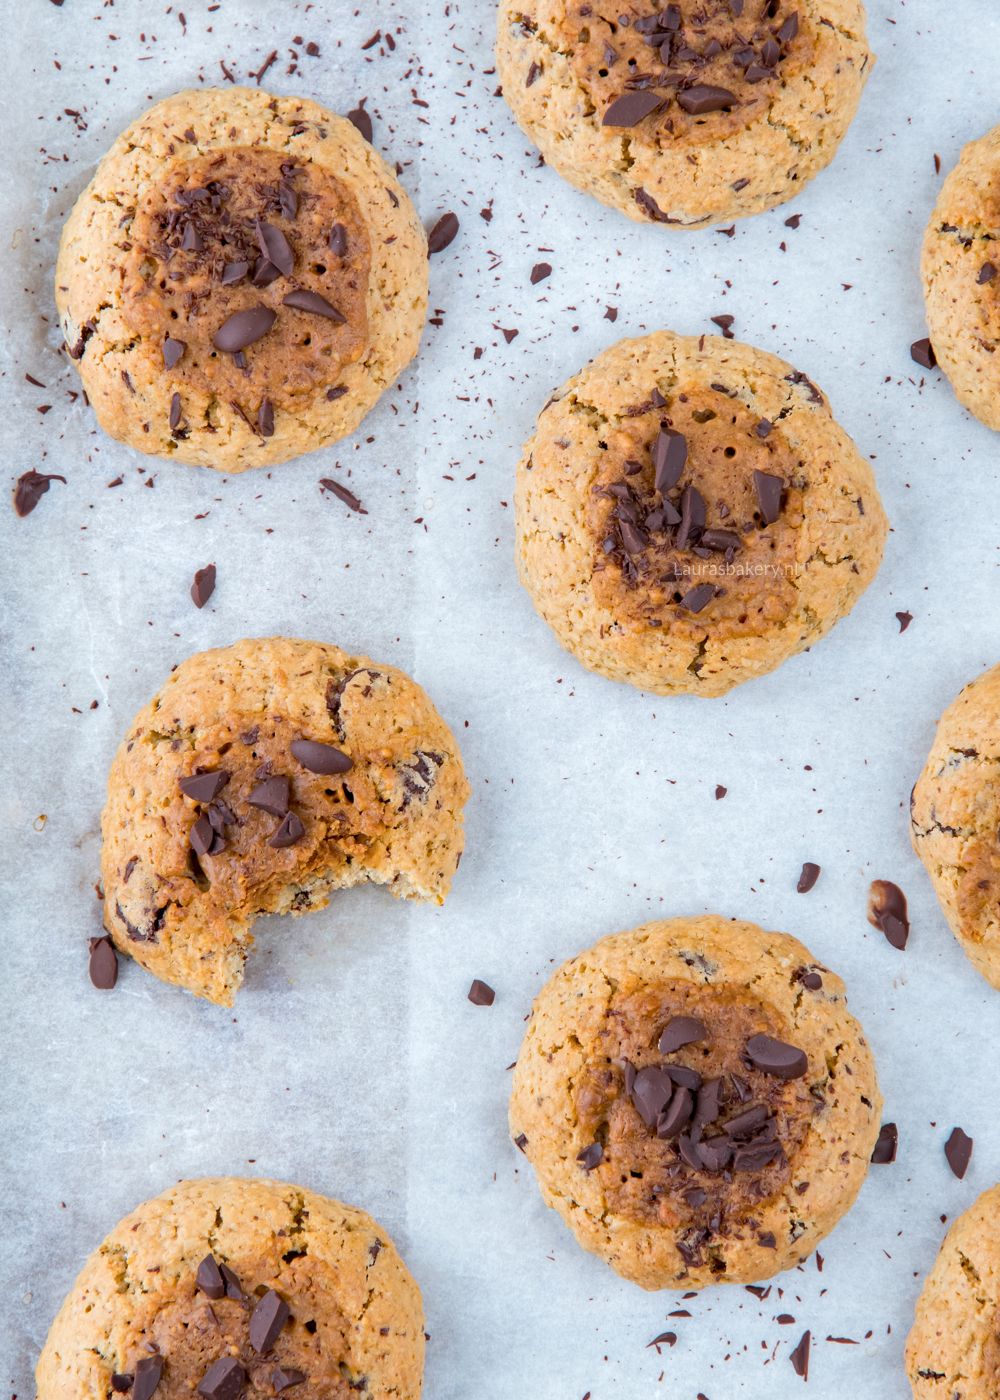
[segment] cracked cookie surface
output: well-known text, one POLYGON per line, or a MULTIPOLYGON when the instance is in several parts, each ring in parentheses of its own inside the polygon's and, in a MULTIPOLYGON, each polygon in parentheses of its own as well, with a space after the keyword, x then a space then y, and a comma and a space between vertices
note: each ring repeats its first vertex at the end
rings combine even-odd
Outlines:
POLYGON ((1000 988, 1000 760, 1000 666, 996 666, 968 685, 942 715, 925 765, 914 787, 911 802, 911 834, 913 847, 927 870, 947 921, 974 968, 995 987, 1000 988))
POLYGON ((323 644, 287 638, 249 639, 226 648, 196 654, 181 664, 131 725, 112 764, 102 822, 102 874, 105 926, 118 948, 162 979, 229 1006, 243 978, 254 918, 265 913, 304 913, 325 907, 332 891, 363 883, 384 884, 396 897, 443 902, 463 850, 462 813, 469 791, 456 741, 422 689, 401 671, 323 644))
POLYGON ((943 184, 924 236, 921 265, 928 329, 935 356, 960 402, 989 427, 1000 431, 1000 365, 997 354, 1000 339, 1000 125, 964 147, 959 160, 943 184))
POLYGON ((385 1231, 364 1212, 296 1186, 268 1180, 222 1178, 185 1181, 142 1205, 121 1221, 87 1261, 51 1327, 36 1370, 38 1400, 156 1395, 156 1400, 188 1400, 195 1394, 214 1400, 263 1400, 288 1391, 298 1400, 348 1400, 360 1392, 374 1400, 418 1400, 422 1382, 424 1342, 421 1294, 385 1231))
POLYGON ((350 122, 306 100, 235 87, 183 92, 153 106, 116 141, 73 208, 63 233, 56 272, 56 298, 66 344, 104 431, 140 451, 229 472, 281 462, 350 434, 416 352, 427 308, 427 248, 422 225, 396 176, 350 122))
POLYGON ((795 939, 745 923, 706 916, 657 922, 606 938, 559 969, 536 999, 515 1070, 510 1107, 510 1132, 535 1169, 543 1198, 564 1220, 584 1248, 599 1255, 624 1277, 648 1289, 695 1289, 718 1282, 749 1283, 769 1277, 804 1260, 852 1204, 865 1176, 879 1128, 881 1104, 872 1058, 860 1027, 847 1010, 843 983, 795 939))
POLYGON ((950 1227, 934 1264, 925 1281, 916 1306, 915 1320, 907 1341, 905 1356, 906 1370, 915 1400, 993 1400, 1000 1391, 1000 1241, 997 1234, 997 1221, 1000 1210, 1000 1185, 985 1191, 950 1227))
POLYGON ((606 676, 663 694, 685 692, 714 696, 763 673, 819 639, 853 607, 878 570, 887 528, 871 469, 834 419, 821 392, 805 375, 768 353, 716 337, 686 338, 663 332, 611 346, 559 390, 543 410, 517 469, 516 516, 519 574, 541 616, 584 665, 606 676))
POLYGON ((865 38, 865 12, 860 0, 680 0, 673 4, 608 0, 500 0, 496 57, 504 94, 519 123, 554 169, 575 186, 636 219, 687 229, 746 216, 785 202, 831 161, 852 119, 874 60, 865 38))

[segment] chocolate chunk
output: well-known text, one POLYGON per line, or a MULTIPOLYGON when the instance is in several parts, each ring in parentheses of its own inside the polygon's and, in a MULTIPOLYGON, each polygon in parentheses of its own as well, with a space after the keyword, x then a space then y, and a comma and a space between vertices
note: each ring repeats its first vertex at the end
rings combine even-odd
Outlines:
POLYGON ((313 314, 329 319, 338 324, 344 324, 346 319, 339 310, 318 293, 305 289, 298 289, 291 292, 283 298, 283 304, 294 309, 313 314))
POLYGON ((959 1179, 964 1179, 971 1157, 973 1149, 973 1139, 966 1134, 960 1127, 954 1127, 945 1145, 945 1155, 949 1166, 954 1175, 959 1179))
POLYGON ((229 1265, 222 1263, 219 1268, 226 1285, 226 1296, 232 1300, 241 1301, 245 1300, 245 1294, 237 1276, 229 1265))
POLYGON ((702 548, 725 553, 738 549, 741 542, 739 535, 733 532, 720 529, 712 529, 703 531, 698 543, 702 548))
POLYGON ((196 1275, 196 1287, 211 1300, 219 1300, 225 1295, 226 1285, 218 1263, 213 1254, 209 1253, 200 1263, 196 1275))
POLYGON ((900 634, 906 631, 913 619, 913 615, 905 611, 898 611, 895 615, 899 624, 899 630, 900 634))
POLYGON ((17 480, 13 497, 14 511, 20 517, 26 517, 36 508, 42 496, 48 492, 51 480, 57 480, 65 484, 66 478, 57 474, 45 474, 30 470, 21 475, 17 480))
POLYGON ((761 419, 757 424, 755 430, 757 436, 762 439, 766 439, 770 434, 773 428, 771 421, 766 419, 761 419))
POLYGON ((168 421, 170 428, 172 432, 177 429, 180 425, 183 415, 181 398, 179 392, 173 392, 171 399, 168 421))
POLYGON ((603 1148, 600 1142, 595 1141, 578 1154, 576 1160, 588 1173, 599 1165, 603 1158, 603 1148))
POLYGON ((248 804, 276 816, 283 817, 289 812, 289 778, 283 775, 274 775, 259 783, 251 792, 247 799, 248 804))
POLYGON ((190 592, 196 607, 200 609, 204 607, 214 592, 216 584, 216 565, 212 563, 196 571, 190 592))
POLYGON ((331 229, 328 239, 328 247, 335 256, 342 258, 346 257, 348 250, 347 228, 341 223, 335 223, 331 229))
POLYGON ((678 1086, 666 1107, 660 1114, 657 1121, 657 1136, 662 1139, 669 1139, 677 1136, 689 1124, 693 1112, 694 1102, 690 1089, 678 1086))
POLYGON ((911 357, 914 362, 926 369, 934 369, 938 362, 932 344, 927 337, 914 342, 911 346, 910 351, 911 357))
POLYGON ((677 484, 686 465, 688 452, 687 439, 682 433, 663 427, 659 432, 652 451, 655 489, 663 495, 677 484))
POLYGON ((759 1172, 772 1163, 781 1155, 781 1146, 776 1142, 764 1142, 762 1143, 752 1143, 735 1149, 732 1161, 732 1171, 737 1172, 759 1172))
POLYGON ((783 479, 754 469, 753 482, 761 516, 767 526, 774 523, 780 518, 784 484, 783 479))
POLYGON ((288 180, 282 180, 278 187, 279 203, 282 214, 287 220, 292 221, 297 217, 299 201, 297 192, 288 180))
POLYGON ((995 278, 997 271, 996 265, 989 261, 985 261, 981 267, 977 279, 977 283, 981 285, 989 283, 995 278))
POLYGON ((552 265, 546 262, 539 262, 533 266, 530 276, 530 282, 533 286, 546 279, 552 274, 552 265))
POLYGON ((716 592, 715 585, 708 583, 695 586, 686 592, 680 601, 680 606, 692 613, 700 613, 714 597, 716 592))
POLYGON ((623 93, 613 100, 605 111, 601 125, 622 128, 632 128, 645 118, 664 106, 664 98, 658 93, 649 89, 640 89, 623 93))
POLYGON ((250 273, 251 265, 248 261, 238 261, 224 266, 220 279, 221 285, 233 285, 243 280, 250 273))
POLYGON ((279 1393, 293 1386, 303 1383, 307 1378, 304 1372, 293 1368, 279 1368, 272 1373, 271 1383, 275 1390, 279 1393))
POLYGON ((882 1125, 870 1159, 873 1164, 883 1165, 892 1163, 896 1160, 898 1140, 898 1131, 896 1123, 887 1123, 882 1125))
POLYGON ((199 857, 210 853, 216 840, 217 836, 207 815, 202 813, 192 826, 189 837, 191 847, 199 857))
POLYGON ((201 237, 192 221, 188 220, 185 224, 180 245, 182 250, 198 252, 203 250, 204 245, 201 237))
POLYGON ((798 33, 799 27, 798 12, 794 12, 786 18, 778 30, 775 37, 780 44, 785 45, 795 38, 798 33))
POLYGON ((459 231, 459 221, 456 215, 449 211, 439 217, 428 235, 428 255, 433 255, 447 248, 453 241, 459 231))
POLYGON ((269 1289, 258 1302, 249 1320, 249 1337, 251 1345, 258 1354, 264 1354, 270 1351, 290 1316, 290 1310, 287 1304, 274 1289, 269 1289))
POLYGON ((468 1001, 477 1006, 492 1006, 495 1000, 495 990, 480 979, 473 979, 468 995, 468 1001))
POLYGON ((747 1041, 746 1050, 751 1061, 762 1072, 784 1080, 790 1080, 804 1076, 809 1068, 806 1054, 800 1049, 764 1034, 756 1034, 747 1041))
POLYGON ((681 1064, 674 1063, 664 1068, 675 1084, 688 1088, 693 1092, 698 1090, 701 1085, 701 1076, 697 1071, 681 1064))
POLYGON ((716 1078, 705 1082, 698 1090, 693 1121, 695 1127, 700 1129, 716 1121, 719 1117, 722 1082, 721 1078, 716 1078))
POLYGON ((117 1394, 124 1394, 131 1390, 134 1380, 133 1374, 127 1373, 113 1373, 111 1379, 111 1386, 113 1391, 117 1394))
POLYGON ((719 1172, 725 1170, 733 1156, 733 1146, 726 1137, 717 1137, 701 1143, 697 1146, 702 1166, 707 1170, 713 1172, 719 1172))
POLYGON ((195 801, 204 804, 211 803, 228 783, 231 775, 227 770, 220 769, 179 778, 178 786, 183 794, 195 801))
POLYGON ((293 741, 290 745, 291 754, 301 766, 311 772, 326 775, 333 775, 343 773, 352 769, 353 763, 350 757, 335 747, 310 740, 299 739, 293 741))
POLYGON ((724 1125, 724 1129, 728 1136, 735 1139, 751 1137, 769 1118, 769 1111, 765 1105, 753 1105, 730 1118, 724 1125))
POLYGON ((164 341, 162 349, 163 360, 165 368, 172 369, 180 360, 186 350, 186 342, 167 336, 164 341))
POLYGON ((305 833, 304 825, 296 813, 289 811, 284 817, 280 825, 268 842, 268 846, 274 849, 281 849, 289 847, 297 843, 305 833))
POLYGON ((807 1381, 808 1379, 811 1339, 811 1333, 808 1329, 803 1334, 798 1344, 791 1354, 789 1358, 797 1376, 807 1381))
POLYGON ((890 945, 901 951, 906 947, 910 930, 908 918, 906 897, 900 888, 891 881, 874 879, 870 886, 867 917, 870 924, 883 933, 890 945))
POLYGON ((131 1392, 132 1400, 150 1400, 161 1381, 165 1364, 162 1356, 157 1354, 142 1358, 136 1365, 131 1392))
POLYGON ((276 313, 261 303, 254 307, 234 313, 227 318, 214 334, 212 342, 217 349, 229 353, 239 352, 263 338, 272 328, 277 318, 276 313))
POLYGON ((816 883, 821 872, 821 867, 817 864, 810 862, 804 862, 796 887, 797 893, 806 893, 812 890, 816 883))
POLYGON ((737 98, 729 89, 705 84, 697 84, 678 93, 677 100, 683 111, 693 115, 699 115, 719 110, 726 110, 737 104, 737 98))
POLYGON ((656 1125, 661 1114, 674 1095, 675 1085, 666 1069, 654 1065, 639 1070, 636 1074, 631 1090, 631 1099, 640 1116, 649 1128, 656 1125))
POLYGON ((706 518, 706 508, 704 499, 695 487, 689 485, 685 488, 681 498, 681 520, 676 539, 677 549, 685 549, 692 543, 697 543, 697 537, 704 527, 706 518))
POLYGON ((114 946, 110 938, 106 936, 90 939, 89 976, 94 987, 101 990, 110 990, 116 985, 118 971, 117 957, 114 946))
POLYGON ((705 1025, 700 1019, 686 1016, 674 1016, 667 1024, 660 1037, 658 1047, 661 1054, 668 1055, 687 1045, 701 1042, 708 1038, 708 1032, 705 1025))
POLYGON ((274 414, 272 402, 267 398, 263 398, 259 407, 257 417, 257 430, 261 437, 273 437, 274 429, 274 414))
POLYGON ((360 106, 345 115, 347 120, 351 122, 367 142, 372 143, 373 131, 371 116, 360 106))
POLYGON ((236 1400, 245 1387, 247 1380, 247 1373, 237 1358, 232 1356, 225 1356, 214 1362, 197 1386, 197 1392, 208 1400, 236 1400))

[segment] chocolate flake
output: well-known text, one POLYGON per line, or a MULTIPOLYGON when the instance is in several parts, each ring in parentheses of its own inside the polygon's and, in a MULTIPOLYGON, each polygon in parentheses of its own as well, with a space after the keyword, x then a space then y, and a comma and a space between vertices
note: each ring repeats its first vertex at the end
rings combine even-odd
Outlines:
POLYGON ((882 1125, 870 1159, 873 1164, 882 1165, 891 1164, 896 1160, 898 1141, 898 1129, 895 1123, 890 1122, 882 1125))
POLYGON ((804 862, 796 887, 797 892, 801 894, 810 892, 815 885, 821 872, 821 867, 817 864, 810 862, 804 862))
POLYGON ((111 939, 107 936, 90 939, 89 976, 94 987, 100 990, 110 990, 116 985, 118 970, 117 956, 111 939))
POLYGON ((334 775, 344 773, 352 769, 353 763, 349 756, 333 746, 305 739, 297 739, 290 744, 290 751, 292 755, 301 766, 311 772, 324 775, 334 775))
POLYGON ((954 1127, 945 1145, 945 1155, 949 1166, 954 1175, 960 1180, 964 1178, 970 1162, 974 1145, 973 1140, 959 1127, 954 1127))
POLYGON ((324 478, 319 481, 320 488, 332 493, 352 510, 360 514, 368 514, 359 498, 347 488, 332 479, 324 478))
POLYGON ((249 1320, 249 1340, 255 1351, 262 1355, 270 1351, 290 1316, 290 1310, 287 1304, 274 1289, 269 1289, 258 1302, 249 1320))
POLYGON ((433 255, 446 249, 454 240, 459 230, 459 220, 453 212, 449 211, 439 217, 428 235, 428 254, 433 255))
POLYGON ((493 988, 479 979, 473 979, 468 995, 468 1001, 477 1006, 493 1006, 495 999, 495 992, 493 988))
POLYGON ((50 482, 55 479, 66 485, 66 477, 56 474, 45 474, 30 470, 21 475, 16 482, 13 498, 14 512, 22 518, 30 514, 37 506, 42 496, 48 492, 50 482))
POLYGON ((811 1339, 811 1333, 808 1329, 803 1334, 798 1344, 791 1354, 789 1358, 797 1376, 801 1377, 804 1381, 808 1380, 811 1339))
POLYGON ((889 880, 874 880, 870 885, 867 921, 884 934, 890 945, 901 951, 906 947, 910 930, 908 918, 906 897, 900 888, 889 880))
POLYGON ((913 619, 913 615, 906 611, 897 611, 895 615, 899 624, 899 628, 900 634, 906 631, 913 619))
POLYGON ((206 605, 215 590, 217 573, 215 564, 211 563, 196 571, 190 592, 196 607, 200 609, 206 605))

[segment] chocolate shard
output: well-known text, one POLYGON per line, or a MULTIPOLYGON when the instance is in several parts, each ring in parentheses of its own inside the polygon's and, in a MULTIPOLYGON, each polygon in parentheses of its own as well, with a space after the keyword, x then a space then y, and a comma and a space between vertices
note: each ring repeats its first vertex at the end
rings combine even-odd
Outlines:
POLYGON ((708 1038, 708 1032, 704 1022, 697 1018, 685 1016, 675 1016, 668 1022, 661 1035, 658 1044, 659 1052, 664 1055, 672 1054, 684 1046, 702 1042, 708 1038))
POLYGON ((116 985, 118 970, 117 956, 111 939, 106 936, 90 939, 89 976, 94 987, 100 990, 110 990, 116 985))
POLYGON ((196 802, 207 804, 212 802, 228 783, 231 775, 227 770, 222 769, 185 776, 179 779, 178 785, 182 793, 196 802))
POLYGON ((294 254, 290 244, 282 231, 274 226, 258 220, 256 224, 257 239, 263 256, 284 276, 290 276, 294 267, 294 254))
POLYGON ((660 1114, 657 1121, 657 1136, 662 1139, 669 1139, 675 1137, 688 1126, 691 1120, 694 1107, 694 1102, 690 1089, 679 1086, 675 1091, 666 1107, 660 1114))
POLYGON ((911 345, 910 352, 912 360, 923 368, 932 369, 937 366, 937 358, 929 338, 923 338, 916 341, 911 345))
POLYGON ((237 1358, 232 1356, 225 1356, 215 1361, 202 1378, 197 1387, 197 1393, 207 1400, 236 1400, 245 1388, 247 1380, 247 1373, 237 1358))
POLYGON ((215 564, 211 563, 196 571, 190 592, 196 607, 200 609, 204 607, 211 597, 215 590, 217 573, 215 564))
POLYGON ((974 1145, 973 1139, 969 1136, 959 1127, 954 1127, 945 1145, 945 1155, 949 1166, 954 1175, 960 1180, 964 1178, 970 1162, 974 1145))
POLYGON ((201 814, 192 826, 189 837, 191 847, 199 857, 210 853, 216 840, 216 835, 209 818, 206 814, 201 814))
POLYGON ((167 336, 164 340, 162 348, 163 359, 165 368, 172 369, 180 360, 186 350, 186 343, 173 337, 167 336))
POLYGON ((685 488, 681 498, 681 522, 677 532, 676 545, 678 549, 684 549, 697 542, 697 537, 705 526, 706 516, 706 504, 700 492, 694 487, 689 485, 685 488))
POLYGON ((292 1368, 283 1368, 279 1367, 272 1373, 271 1383, 276 1392, 280 1393, 289 1388, 303 1383, 307 1378, 305 1372, 292 1368))
POLYGON ((790 1080, 804 1076, 808 1070, 808 1060, 805 1052, 798 1048, 764 1034, 751 1036, 746 1045, 746 1052, 755 1067, 765 1073, 784 1080, 790 1080))
POLYGON ((906 898, 902 890, 889 880, 873 880, 870 887, 868 906, 868 922, 884 934, 891 946, 901 951, 906 947, 910 931, 906 898))
POLYGON ((262 304, 234 313, 227 318, 214 334, 212 342, 219 351, 235 354, 262 339, 272 328, 277 318, 277 313, 262 304))
POLYGON ((714 597, 716 593, 715 585, 707 583, 696 586, 686 592, 680 601, 680 606, 691 613, 700 613, 714 597))
POLYGON ((656 1066, 648 1066, 636 1072, 630 1095, 633 1104, 646 1126, 650 1128, 655 1127, 661 1114, 674 1095, 675 1085, 666 1069, 656 1066))
POLYGON ((552 272, 552 265, 543 261, 534 265, 530 274, 530 282, 532 286, 536 285, 550 276, 552 272))
POLYGON ((328 239, 328 247, 335 256, 342 258, 346 257, 348 252, 348 241, 347 230, 344 224, 338 222, 332 226, 328 239))
POLYGON ((261 400, 257 416, 257 430, 261 437, 269 437, 274 435, 274 412, 272 402, 266 397, 261 400))
POLYGON ((721 1077, 704 1082, 698 1090, 693 1119, 693 1125, 699 1129, 704 1128, 718 1119, 720 1111, 720 1100, 722 1084, 721 1077))
POLYGON ((428 254, 433 255, 446 249, 454 240, 459 230, 459 220, 453 212, 449 211, 439 217, 428 234, 428 254))
POLYGON ((159 1353, 143 1358, 136 1364, 131 1392, 132 1400, 150 1400, 159 1385, 162 1378, 165 1363, 163 1357, 159 1353))
POLYGON ((595 1142, 583 1149, 577 1156, 576 1160, 588 1173, 599 1165, 603 1159, 603 1148, 600 1142, 595 1142))
POLYGON ((992 262, 986 261, 982 265, 977 276, 977 284, 982 285, 987 284, 995 279, 997 272, 997 268, 992 262))
POLYGON ((50 482, 55 479, 66 485, 66 477, 56 474, 45 474, 30 470, 21 475, 16 482, 13 498, 14 512, 21 518, 28 516, 37 506, 42 496, 48 492, 50 482))
POLYGON ((250 273, 251 265, 248 261, 237 261, 224 266, 220 278, 221 285, 235 285, 244 279, 250 273))
POLYGON ((226 1296, 233 1300, 244 1301, 246 1296, 243 1290, 239 1279, 231 1267, 221 1262, 219 1267, 226 1286, 226 1296))
POLYGON ((654 469, 654 487, 662 495, 677 485, 687 461, 688 450, 687 439, 683 434, 668 428, 661 428, 653 447, 652 457, 654 469))
POLYGON ((346 114, 346 118, 356 129, 367 142, 372 143, 373 131, 371 116, 360 106, 346 114))
POLYGON ((311 772, 323 775, 336 775, 350 771, 353 767, 353 762, 349 756, 333 746, 305 739, 296 739, 290 745, 290 751, 292 755, 301 766, 311 772))
POLYGON ((493 1006, 495 999, 495 992, 493 988, 479 979, 474 979, 468 993, 468 1001, 477 1006, 493 1006))
POLYGON ((796 1374, 804 1380, 808 1380, 811 1339, 811 1333, 808 1329, 802 1335, 799 1342, 790 1355, 790 1360, 796 1374))
POLYGON ((344 324, 346 319, 339 310, 318 293, 305 289, 296 289, 283 298, 283 304, 294 309, 319 316, 333 321, 338 324, 344 324))
POLYGON ((890 1122, 882 1125, 870 1159, 873 1164, 882 1165, 893 1163, 896 1159, 898 1143, 898 1129, 896 1124, 890 1122))
POLYGON ((821 867, 817 864, 808 861, 803 863, 800 875, 797 882, 796 889, 798 893, 807 893, 813 889, 821 872, 821 867))
POLYGON ((624 92, 613 100, 605 111, 602 120, 602 125, 620 128, 631 128, 665 105, 663 96, 650 88, 624 92))
POLYGON ((284 817, 280 825, 268 842, 268 846, 274 849, 281 849, 289 847, 297 843, 305 835, 305 829, 303 823, 296 813, 289 811, 284 817))
POLYGON ((275 816, 284 817, 289 810, 290 786, 288 777, 284 775, 274 775, 266 779, 254 787, 247 799, 249 805, 263 810, 275 816))
POLYGON ((289 1318, 290 1312, 288 1305, 275 1290, 269 1289, 258 1302, 250 1317, 248 1330, 250 1342, 256 1352, 262 1355, 270 1351, 289 1318))
POLYGON ((766 525, 771 525, 779 519, 781 512, 784 483, 782 478, 754 469, 753 482, 760 513, 766 525))
POLYGON ((694 115, 700 115, 720 110, 727 110, 738 104, 736 95, 728 89, 706 84, 696 84, 679 92, 677 98, 678 103, 685 112, 694 115))
POLYGON ((225 1296, 226 1285, 219 1265, 213 1254, 209 1253, 200 1263, 196 1275, 196 1287, 211 1300, 218 1300, 225 1296))

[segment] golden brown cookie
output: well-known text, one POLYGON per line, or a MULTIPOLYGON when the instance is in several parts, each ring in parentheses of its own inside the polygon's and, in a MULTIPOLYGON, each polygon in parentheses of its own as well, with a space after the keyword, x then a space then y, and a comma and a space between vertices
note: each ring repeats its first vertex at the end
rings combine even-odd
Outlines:
POLYGON ((255 918, 264 913, 303 913, 325 907, 332 891, 363 883, 385 884, 396 897, 443 902, 461 856, 463 807, 470 793, 455 739, 421 688, 400 671, 321 643, 280 638, 255 639, 194 655, 175 669, 159 693, 138 713, 112 764, 102 822, 105 926, 117 946, 162 979, 229 1006, 241 982, 255 918))
POLYGON ((805 375, 763 350, 715 337, 686 338, 663 332, 614 344, 558 390, 542 411, 517 470, 516 515, 519 574, 537 609, 565 647, 592 671, 662 694, 685 692, 714 697, 769 670, 816 641, 853 607, 878 570, 887 526, 871 470, 833 417, 822 393, 805 375))
POLYGON ((976 970, 994 986, 1000 988, 1000 794, 997 783, 997 765, 1000 761, 1000 666, 996 666, 967 686, 941 716, 929 756, 911 794, 911 834, 913 846, 927 870, 950 927, 976 970))
POLYGON ((505 96, 518 121, 551 166, 574 185, 632 218, 691 229, 750 215, 790 199, 832 159, 854 115, 873 60, 865 35, 865 10, 860 0, 681 0, 672 4, 607 0, 499 0, 497 62, 505 96))
POLYGON ((56 271, 56 297, 65 340, 101 425, 110 435, 143 452, 231 472, 278 463, 350 434, 416 352, 427 309, 427 249, 423 227, 395 175, 350 122, 305 99, 273 96, 258 89, 232 87, 183 92, 154 105, 116 141, 72 210, 63 233, 56 271))
POLYGON ((922 270, 928 329, 935 357, 961 403, 991 428, 1000 430, 1000 368, 996 354, 1000 343, 1000 199, 1000 125, 964 147, 960 159, 943 184, 923 239, 922 270))
POLYGON ((38 1400, 152 1400, 270 1400, 287 1392, 292 1400, 354 1400, 359 1393, 374 1400, 419 1400, 422 1383, 424 1336, 420 1291, 384 1230, 364 1212, 293 1185, 268 1180, 223 1178, 186 1181, 143 1204, 121 1221, 87 1261, 51 1328, 36 1371, 38 1400))
POLYGON ((1000 1185, 987 1190, 951 1226, 922 1289, 906 1348, 906 1369, 915 1400, 994 1400, 1000 1392, 1000 1233, 997 1222, 1000 1217, 1000 1185))
POLYGON ((847 1010, 843 983, 793 938, 742 922, 706 916, 651 923, 604 939, 560 968, 537 997, 515 1071, 510 1107, 510 1131, 536 1171, 545 1203, 557 1210, 584 1248, 599 1255, 624 1277, 648 1289, 697 1289, 720 1281, 744 1284, 771 1277, 803 1260, 851 1206, 863 1181, 878 1133, 881 1104, 872 1058, 859 1025, 847 1010))

